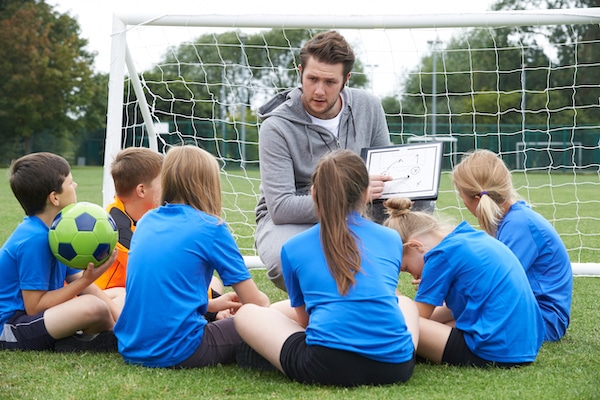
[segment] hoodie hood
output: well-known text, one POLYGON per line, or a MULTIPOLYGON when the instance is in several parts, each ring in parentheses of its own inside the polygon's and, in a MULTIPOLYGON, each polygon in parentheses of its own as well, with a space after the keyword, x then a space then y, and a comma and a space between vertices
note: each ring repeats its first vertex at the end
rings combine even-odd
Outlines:
POLYGON ((310 124, 311 121, 303 107, 302 102, 302 88, 296 88, 284 91, 276 95, 258 109, 258 117, 263 121, 272 116, 278 116, 295 123, 306 124, 310 124))

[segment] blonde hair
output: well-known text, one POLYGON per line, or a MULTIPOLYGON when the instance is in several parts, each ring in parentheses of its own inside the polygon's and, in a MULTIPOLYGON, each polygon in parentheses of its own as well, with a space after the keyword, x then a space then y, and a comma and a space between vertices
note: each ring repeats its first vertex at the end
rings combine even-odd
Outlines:
POLYGON ((200 148, 189 145, 173 147, 167 152, 163 164, 161 178, 163 202, 172 203, 186 204, 220 219, 222 210, 220 174, 217 161, 210 153, 200 148))
POLYGON ((423 234, 427 234, 436 231, 449 228, 447 225, 442 223, 429 213, 418 211, 410 211, 413 202, 407 198, 389 198, 384 203, 388 217, 384 222, 384 225, 397 231, 400 235, 403 243, 407 243, 412 238, 423 234))
POLYGON ((499 222, 504 215, 503 206, 509 205, 515 202, 519 197, 513 187, 511 173, 501 159, 494 153, 488 150, 476 150, 466 154, 453 170, 452 179, 454 187, 465 197, 473 199, 478 195, 480 198, 475 213, 481 228, 489 234, 495 237, 499 222))
POLYGON ((337 150, 323 157, 319 162, 312 176, 314 203, 320 223, 320 235, 324 254, 331 274, 334 278, 339 292, 344 295, 348 292, 349 288, 355 284, 355 275, 360 271, 361 257, 356 238, 348 227, 347 218, 351 212, 356 211, 362 214, 366 208, 365 201, 365 195, 369 185, 369 176, 364 161, 354 152, 347 150, 337 150))

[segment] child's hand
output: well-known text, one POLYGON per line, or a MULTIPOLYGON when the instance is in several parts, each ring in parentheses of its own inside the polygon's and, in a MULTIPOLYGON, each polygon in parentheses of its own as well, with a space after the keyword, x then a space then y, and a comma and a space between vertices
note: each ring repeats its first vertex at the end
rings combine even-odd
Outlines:
POLYGON ((218 314, 216 319, 220 319, 233 315, 240 308, 242 304, 239 300, 238 295, 234 292, 228 292, 214 299, 210 299, 208 305, 208 311, 213 312, 219 312, 228 311, 230 314, 222 313, 220 318, 218 314))
POLYGON ((415 291, 417 291, 420 283, 421 281, 420 277, 419 279, 413 279, 411 282, 411 283, 414 287, 415 291))
POLYGON ((102 264, 95 268, 93 263, 89 263, 87 267, 83 272, 82 278, 89 279, 93 282, 105 272, 115 261, 119 250, 115 247, 110 257, 102 264))

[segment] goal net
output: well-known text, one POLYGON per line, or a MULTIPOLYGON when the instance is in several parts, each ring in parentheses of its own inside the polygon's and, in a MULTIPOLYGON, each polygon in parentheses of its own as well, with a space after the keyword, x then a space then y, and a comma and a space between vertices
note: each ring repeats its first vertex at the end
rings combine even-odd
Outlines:
POLYGON ((180 15, 166 14, 114 15, 103 194, 105 203, 111 202, 114 192, 108 166, 121 147, 146 146, 165 153, 171 145, 194 144, 211 152, 222 165, 223 215, 250 267, 260 265, 254 246, 254 212, 260 185, 258 150, 259 120, 256 109, 276 93, 299 85, 298 52, 303 43, 320 30, 337 29, 352 45, 358 58, 349 85, 372 91, 382 100, 393 143, 410 143, 437 140, 443 142, 444 154, 442 178, 435 212, 478 225, 450 186, 450 171, 465 152, 482 147, 500 154, 514 174, 514 183, 520 195, 555 226, 566 245, 577 274, 600 274, 600 179, 600 101, 600 9, 582 9, 529 11, 501 11, 466 14, 398 15, 180 15))

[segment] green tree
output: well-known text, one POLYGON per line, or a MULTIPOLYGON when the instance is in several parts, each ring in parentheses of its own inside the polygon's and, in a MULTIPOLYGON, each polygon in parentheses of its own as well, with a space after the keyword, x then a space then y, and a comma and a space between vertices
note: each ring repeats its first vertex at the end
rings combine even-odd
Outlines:
MULTIPOLYGON (((299 85, 298 56, 301 47, 316 31, 301 29, 284 30, 280 29, 271 29, 251 34, 235 31, 205 34, 193 40, 169 48, 156 66, 140 74, 145 87, 146 99, 156 119, 171 124, 171 128, 191 137, 201 138, 199 144, 210 151, 216 151, 215 135, 231 145, 229 151, 222 147, 222 155, 238 152, 239 144, 228 141, 236 136, 239 141, 240 132, 244 129, 246 142, 257 143, 257 116, 249 110, 255 109, 276 93, 299 85), (242 127, 242 108, 247 110, 243 116, 249 126, 242 127), (210 121, 222 120, 221 125, 212 125, 210 121), (216 133, 215 128, 222 132, 216 133)), ((364 87, 367 82, 361 61, 357 60, 350 82, 352 87, 364 87)), ((138 104, 127 99, 133 97, 131 87, 126 87, 124 104, 128 104, 128 115, 139 115, 138 104)))
POLYGON ((68 153, 72 137, 80 132, 79 119, 82 115, 85 104, 90 95, 93 55, 84 49, 88 42, 80 37, 80 29, 77 21, 68 15, 56 13, 44 0, 2 0, 0 4, 0 85, 0 146, 5 160, 33 150, 33 137, 43 133, 50 138, 47 150, 68 153))
MULTIPOLYGON (((520 125, 525 122, 530 125, 570 126, 576 117, 578 125, 595 123, 597 109, 589 106, 596 104, 600 93, 597 81, 600 52, 598 24, 583 25, 568 25, 503 28, 491 30, 465 30, 462 34, 451 38, 442 48, 438 48, 423 57, 419 66, 412 71, 402 83, 404 90, 398 105, 390 104, 389 114, 396 115, 399 108, 403 114, 402 122, 428 127, 434 113, 444 128, 468 132, 479 132, 478 126, 520 125), (433 57, 436 57, 436 71, 433 71, 433 57), (528 110, 524 122, 523 106, 528 110), (437 110, 432 110, 435 96, 437 110), (434 78, 437 88, 434 94, 433 85, 434 78), (527 92, 523 97, 523 84, 527 92)), ((495 9, 531 8, 533 1, 519 0, 506 0, 496 3, 495 9)), ((597 1, 582 2, 538 1, 538 6, 544 3, 550 7, 578 7, 596 5, 597 1)))
POLYGON ((86 165, 102 165, 104 157, 104 147, 106 132, 106 123, 109 75, 106 73, 95 73, 86 87, 87 94, 85 103, 80 108, 81 117, 77 120, 80 127, 81 135, 75 138, 73 143, 77 149, 77 155, 86 157, 86 165))
MULTIPOLYGON (((555 45, 552 50, 556 53, 552 63, 547 64, 553 68, 547 72, 544 82, 548 81, 551 87, 556 88, 549 95, 553 110, 562 110, 551 115, 559 124, 576 119, 579 124, 597 124, 597 109, 588 105, 597 105, 600 94, 600 88, 597 83, 600 72, 600 26, 596 24, 582 24, 580 25, 563 25, 523 27, 525 44, 535 47, 543 47, 546 40, 559 45, 555 45)), ((493 10, 544 9, 556 9, 600 7, 600 0, 499 0, 493 5, 493 10)), ((533 90, 543 90, 544 86, 532 86, 533 90)), ((533 99, 534 103, 544 99, 533 99)))
MULTIPOLYGON (((230 31, 218 34, 205 34, 191 41, 169 48, 157 66, 141 74, 148 89, 147 99, 154 109, 157 117, 173 115, 206 118, 218 117, 219 109, 214 107, 213 100, 224 106, 230 113, 240 102, 251 103, 261 102, 278 91, 299 85, 298 62, 299 48, 315 33, 310 30, 292 30, 272 29, 248 35, 238 31, 230 31)), ((355 87, 364 87, 366 83, 365 74, 352 74, 351 85, 355 87)), ((359 59, 354 72, 361 72, 363 68, 359 59)))

